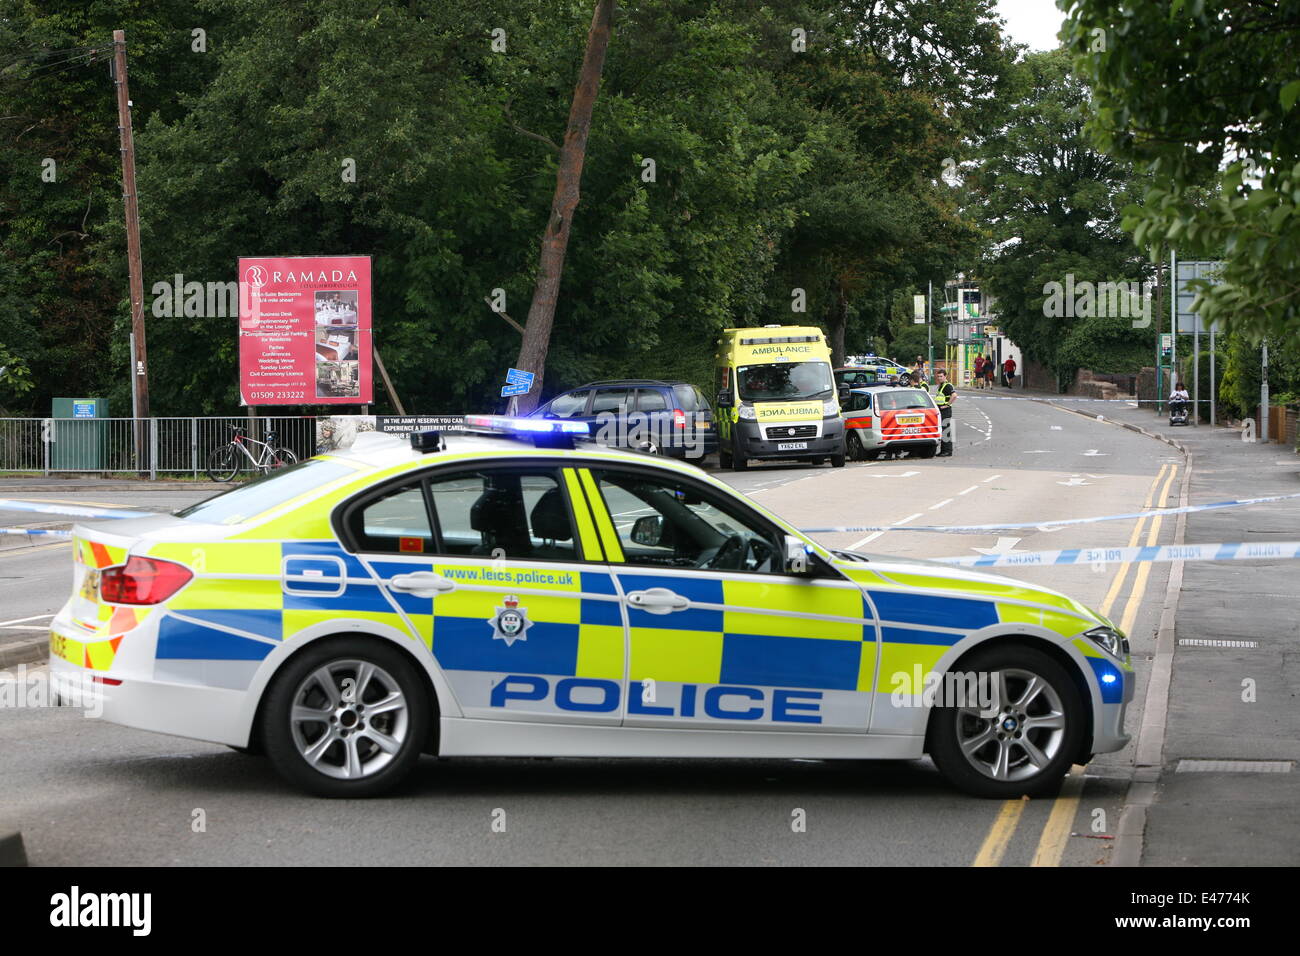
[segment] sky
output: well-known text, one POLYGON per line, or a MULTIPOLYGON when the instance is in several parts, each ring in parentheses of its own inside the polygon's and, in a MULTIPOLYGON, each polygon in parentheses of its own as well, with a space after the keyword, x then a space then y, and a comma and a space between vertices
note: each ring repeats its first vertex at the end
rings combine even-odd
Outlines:
POLYGON ((1056 6, 1054 0, 996 0, 997 13, 1007 22, 1006 31, 1015 42, 1028 44, 1032 50, 1054 49, 1058 44, 1056 35, 1065 16, 1056 6))

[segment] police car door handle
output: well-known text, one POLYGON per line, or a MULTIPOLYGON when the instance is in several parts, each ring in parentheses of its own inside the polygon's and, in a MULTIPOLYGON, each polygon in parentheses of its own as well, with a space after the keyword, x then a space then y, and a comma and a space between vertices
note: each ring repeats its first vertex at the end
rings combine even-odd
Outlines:
POLYGON ((689 605, 689 599, 677 594, 666 588, 652 588, 647 590, 629 592, 626 597, 627 602, 632 606, 653 614, 666 614, 676 611, 685 610, 689 605))
POLYGON ((417 596, 431 596, 436 593, 449 591, 455 588, 455 582, 434 572, 414 572, 414 573, 395 575, 388 583, 393 590, 411 593, 417 596))

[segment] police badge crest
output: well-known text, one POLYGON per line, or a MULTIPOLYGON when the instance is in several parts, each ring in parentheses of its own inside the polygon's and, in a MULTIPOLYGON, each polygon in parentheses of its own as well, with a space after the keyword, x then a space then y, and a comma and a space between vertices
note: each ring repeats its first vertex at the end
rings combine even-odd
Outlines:
POLYGON ((487 621, 493 628, 493 639, 503 640, 509 647, 517 640, 526 640, 526 631, 534 623, 527 619, 526 613, 527 609, 519 606, 519 598, 515 595, 506 595, 503 602, 504 606, 496 607, 496 614, 487 621))

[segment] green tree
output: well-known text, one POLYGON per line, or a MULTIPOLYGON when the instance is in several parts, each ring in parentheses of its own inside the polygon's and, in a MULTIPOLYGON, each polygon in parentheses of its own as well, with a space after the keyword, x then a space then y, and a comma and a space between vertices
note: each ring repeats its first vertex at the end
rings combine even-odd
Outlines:
POLYGON ((1063 34, 1079 70, 1093 88, 1096 106, 1089 128, 1097 145, 1111 155, 1150 173, 1153 181, 1143 201, 1125 208, 1124 225, 1141 249, 1172 246, 1185 258, 1224 257, 1222 283, 1203 289, 1197 307, 1204 318, 1246 331, 1251 337, 1295 335, 1300 326, 1300 89, 1294 66, 1300 45, 1300 0, 1175 0, 1172 4, 1132 3, 1121 0, 1058 0, 1059 7, 1072 13, 1063 34), (1207 180, 1216 183, 1215 194, 1208 203, 1197 202, 1196 188, 1207 180))
MULTIPOLYGON (((1004 127, 981 142, 980 159, 967 178, 973 209, 989 230, 990 247, 978 269, 1005 332, 1029 356, 1064 376, 1085 365, 1101 370, 1127 371, 1146 360, 1155 328, 1135 328, 1130 316, 1060 314, 1049 305, 1049 283, 1086 282, 1093 283, 1142 281, 1150 274, 1142 258, 1119 229, 1121 211, 1137 194, 1139 183, 1128 166, 1093 149, 1083 130, 1089 95, 1085 86, 1071 74, 1069 56, 1061 50, 1028 55, 1022 63, 1022 85, 1004 127)), ((1067 311, 1076 312, 1073 298, 1067 311)))

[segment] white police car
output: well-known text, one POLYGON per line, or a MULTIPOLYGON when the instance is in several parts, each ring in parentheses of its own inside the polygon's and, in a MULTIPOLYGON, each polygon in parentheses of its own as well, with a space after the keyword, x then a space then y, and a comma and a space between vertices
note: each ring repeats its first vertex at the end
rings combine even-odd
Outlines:
POLYGON ((1009 579, 931 563, 830 551, 728 486, 681 462, 571 442, 582 423, 469 416, 467 425, 483 434, 414 435, 410 445, 378 434, 226 492, 176 513, 76 525, 74 593, 51 625, 51 665, 57 677, 92 677, 109 721, 265 752, 287 779, 315 794, 358 797, 387 791, 406 776, 422 754, 522 756, 917 758, 928 752, 952 783, 975 794, 1004 798, 1053 788, 1071 764, 1124 746, 1123 714, 1134 689, 1125 640, 1109 622, 1068 597, 1009 579), (963 701, 931 693, 945 680, 980 678, 990 693, 963 701))

